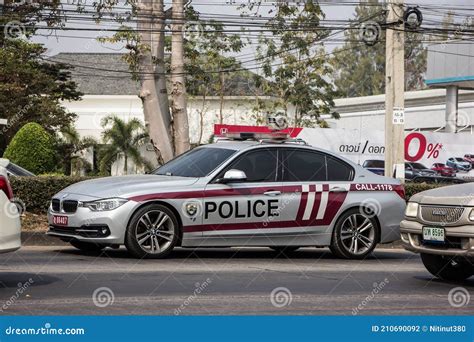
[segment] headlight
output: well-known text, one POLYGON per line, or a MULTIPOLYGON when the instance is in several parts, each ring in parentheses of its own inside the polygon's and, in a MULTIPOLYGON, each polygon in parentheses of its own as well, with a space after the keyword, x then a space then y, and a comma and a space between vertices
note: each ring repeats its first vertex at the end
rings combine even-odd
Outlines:
POLYGON ((112 198, 110 199, 106 199, 88 202, 84 202, 83 201, 82 206, 88 208, 92 211, 108 211, 113 210, 121 206, 127 202, 129 201, 127 199, 117 198, 112 198))
POLYGON ((472 209, 470 213, 469 218, 471 221, 474 221, 474 209, 472 209))
POLYGON ((415 202, 409 202, 406 208, 405 212, 405 216, 410 217, 416 217, 418 213, 418 210, 419 204, 415 202))

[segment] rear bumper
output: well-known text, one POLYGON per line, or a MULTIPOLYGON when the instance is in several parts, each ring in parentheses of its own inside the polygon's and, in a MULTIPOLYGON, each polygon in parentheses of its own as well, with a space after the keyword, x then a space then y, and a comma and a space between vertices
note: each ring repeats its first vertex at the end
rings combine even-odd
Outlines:
POLYGON ((446 238, 451 242, 446 245, 428 245, 423 243, 422 238, 422 231, 424 224, 415 221, 403 220, 400 224, 401 237, 402 243, 404 248, 412 252, 452 256, 462 256, 470 258, 474 258, 474 225, 448 226, 445 227, 446 238))
MULTIPOLYGON (((9 215, 4 212, 0 212, 0 253, 5 253, 15 251, 21 247, 21 223, 19 215, 9 215)), ((15 204, 8 203, 10 205, 15 206, 15 204)), ((11 213, 13 211, 7 210, 11 213)))

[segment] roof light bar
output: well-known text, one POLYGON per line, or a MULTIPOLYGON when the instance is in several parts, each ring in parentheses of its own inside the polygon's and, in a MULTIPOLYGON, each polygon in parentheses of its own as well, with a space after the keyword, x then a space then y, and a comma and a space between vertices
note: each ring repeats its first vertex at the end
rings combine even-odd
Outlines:
POLYGON ((281 141, 289 139, 289 134, 281 132, 264 133, 246 132, 233 133, 227 132, 224 136, 229 139, 236 140, 265 140, 263 139, 270 140, 281 141))

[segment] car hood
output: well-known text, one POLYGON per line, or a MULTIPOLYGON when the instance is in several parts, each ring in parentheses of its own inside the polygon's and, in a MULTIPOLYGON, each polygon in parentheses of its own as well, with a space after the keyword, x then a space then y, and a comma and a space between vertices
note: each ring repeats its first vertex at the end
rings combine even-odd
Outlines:
POLYGON ((67 194, 67 196, 72 195, 77 199, 81 200, 103 198, 121 197, 126 198, 137 195, 146 194, 152 192, 169 191, 169 190, 193 185, 199 178, 157 175, 131 175, 127 176, 107 177, 83 181, 72 185, 66 188, 53 197, 62 197, 67 194))
POLYGON ((448 205, 465 206, 474 206, 474 183, 464 183, 466 184, 461 184, 449 186, 445 186, 433 189, 418 193, 411 197, 410 201, 414 201, 423 204, 448 205))

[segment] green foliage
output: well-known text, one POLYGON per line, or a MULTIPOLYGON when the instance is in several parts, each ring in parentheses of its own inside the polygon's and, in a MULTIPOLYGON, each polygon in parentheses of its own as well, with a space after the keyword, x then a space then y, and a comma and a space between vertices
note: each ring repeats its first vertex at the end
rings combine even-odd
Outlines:
MULTIPOLYGON (((328 36, 328 32, 320 29, 320 21, 324 18, 324 14, 317 2, 309 1, 304 3, 280 2, 272 6, 265 6, 269 9, 265 16, 269 18, 265 26, 271 33, 261 33, 257 50, 257 60, 262 62, 263 76, 271 81, 262 85, 264 95, 276 97, 276 101, 258 101, 256 112, 283 112, 287 115, 291 115, 290 119, 295 126, 307 126, 324 125, 321 115, 330 114, 334 117, 338 117, 337 113, 333 112, 335 91, 332 84, 328 80, 328 76, 333 72, 327 61, 327 55, 321 40, 328 36)), ((255 10, 254 5, 245 6, 251 11, 255 10)))
POLYGON ((62 171, 64 174, 69 175, 76 173, 83 169, 90 170, 92 166, 83 156, 83 152, 90 147, 94 147, 97 145, 97 141, 91 137, 81 137, 73 125, 64 127, 60 132, 60 136, 56 136, 56 148, 57 154, 62 171))
POLYGON ((26 122, 36 122, 52 133, 56 130, 71 124, 76 117, 74 113, 68 113, 61 104, 61 100, 78 100, 82 94, 76 90, 76 84, 70 80, 69 66, 58 63, 51 63, 43 60, 42 54, 47 50, 40 45, 21 39, 10 39, 4 41, 0 51, 0 117, 8 119, 8 126, 2 128, 0 136, 0 154, 15 134, 26 122))
POLYGON ((405 197, 407 201, 414 195, 417 193, 428 190, 440 187, 450 185, 448 184, 437 184, 417 183, 409 183, 405 184, 405 193, 406 193, 405 197))
POLYGON ((52 136, 47 132, 38 123, 28 123, 21 128, 14 137, 8 146, 3 156, 18 165, 36 174, 40 174, 54 171, 56 166, 54 161, 55 157, 54 142, 52 136))
POLYGON ((124 174, 128 174, 128 160, 132 159, 136 166, 144 166, 149 169, 151 168, 148 162, 140 155, 139 147, 147 142, 148 136, 142 123, 136 118, 132 119, 127 122, 115 116, 107 116, 102 123, 104 128, 103 134, 103 142, 107 145, 100 150, 100 170, 103 175, 107 174, 113 162, 122 156, 124 159, 124 174))
MULTIPOLYGON (((384 6, 377 0, 368 0, 357 5, 355 9, 355 17, 351 24, 353 28, 344 31, 345 41, 343 46, 334 50, 334 56, 331 63, 334 69, 333 78, 340 97, 348 97, 367 96, 385 93, 385 29, 381 29, 379 40, 374 46, 367 46, 361 39, 361 33, 359 29, 363 24, 374 23, 384 24, 386 20, 386 12, 384 6)), ((405 37, 405 90, 416 90, 424 88, 423 75, 426 70, 426 63, 427 53, 422 41, 424 34, 416 32, 406 32, 405 37)))
POLYGON ((22 201, 25 205, 27 211, 36 213, 41 212, 46 212, 49 206, 52 196, 70 185, 90 178, 78 177, 56 176, 40 176, 36 177, 11 177, 10 179, 15 197, 22 201))

